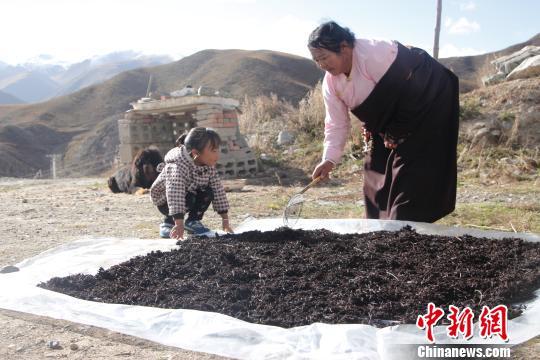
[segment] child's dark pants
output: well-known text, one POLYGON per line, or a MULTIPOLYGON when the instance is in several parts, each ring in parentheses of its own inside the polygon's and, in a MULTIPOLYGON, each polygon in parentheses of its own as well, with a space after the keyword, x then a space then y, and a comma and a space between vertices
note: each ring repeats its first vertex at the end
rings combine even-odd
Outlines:
MULTIPOLYGON (((200 189, 198 189, 196 193, 187 192, 185 200, 186 209, 187 217, 186 221, 200 220, 203 218, 204 214, 208 208, 214 197, 211 187, 207 187, 200 189)), ((158 210, 164 215, 165 215, 164 222, 170 224, 174 225, 174 221, 173 217, 169 215, 169 210, 168 205, 166 202, 164 205, 158 206, 158 210)))

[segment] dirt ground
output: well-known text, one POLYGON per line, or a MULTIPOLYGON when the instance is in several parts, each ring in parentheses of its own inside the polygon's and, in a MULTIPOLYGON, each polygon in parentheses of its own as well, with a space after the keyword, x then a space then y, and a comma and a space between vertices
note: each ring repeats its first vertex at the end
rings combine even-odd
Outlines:
MULTIPOLYGON (((0 267, 14 264, 52 248, 86 235, 120 237, 156 238, 161 217, 152 205, 148 195, 113 194, 107 189, 105 178, 96 178, 49 180, 25 180, 0 178, 0 219, 0 267)), ((32 359, 55 358, 85 359, 134 358, 171 359, 219 359, 217 356, 190 352, 89 326, 0 309, 0 359, 32 359), (51 350, 46 346, 49 340, 58 340, 63 349, 51 350)), ((487 187, 482 184, 462 186, 458 189, 458 210, 455 215, 447 218, 441 223, 464 225, 522 231, 539 231, 540 185, 536 181, 512 186, 504 185, 487 187), (468 207, 471 203, 488 207, 490 216, 470 212, 468 207), (497 214, 497 222, 484 222, 483 218, 492 217, 497 214), (513 211, 503 212, 499 209, 508 209, 513 211)), ((279 217, 289 196, 301 187, 283 188, 277 184, 264 185, 248 184, 239 192, 232 192, 228 194, 231 205, 231 217, 233 227, 250 217, 279 217)), ((323 186, 310 190, 309 199, 313 200, 303 213, 308 217, 350 218, 361 217, 363 212, 360 181, 345 182, 334 180, 332 184, 341 186, 323 186)), ((538 337, 512 350, 514 358, 540 359, 540 338, 538 337)), ((210 212, 204 221, 213 228, 218 228, 220 217, 210 212)))

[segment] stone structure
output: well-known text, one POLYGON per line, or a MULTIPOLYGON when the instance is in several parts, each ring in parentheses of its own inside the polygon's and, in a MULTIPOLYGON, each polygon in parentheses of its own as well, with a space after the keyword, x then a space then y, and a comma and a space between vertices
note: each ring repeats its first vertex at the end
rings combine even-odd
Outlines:
POLYGON ((212 128, 218 132, 222 140, 220 160, 216 166, 219 174, 224 178, 239 178, 251 176, 257 174, 257 164, 256 157, 239 131, 237 113, 239 103, 236 99, 213 96, 190 95, 179 97, 163 97, 161 101, 148 98, 143 98, 132 104, 133 109, 126 112, 125 117, 118 121, 120 142, 120 160, 122 164, 129 164, 137 152, 144 148, 152 146, 158 148, 163 156, 174 146, 176 138, 187 130, 197 126, 208 127, 212 128))

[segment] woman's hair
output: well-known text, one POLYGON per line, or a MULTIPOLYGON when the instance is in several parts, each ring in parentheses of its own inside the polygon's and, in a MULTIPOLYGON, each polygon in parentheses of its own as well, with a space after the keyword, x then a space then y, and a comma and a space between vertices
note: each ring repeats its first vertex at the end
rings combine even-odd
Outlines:
POLYGON ((209 142, 212 149, 218 149, 221 143, 221 139, 218 133, 214 130, 209 128, 201 127, 194 127, 190 131, 183 134, 176 140, 176 146, 184 145, 188 152, 194 149, 200 152, 202 152, 209 142))
POLYGON ((319 48, 328 50, 336 53, 340 53, 341 48, 341 44, 344 40, 352 49, 354 47, 355 37, 354 33, 347 28, 342 27, 333 21, 329 21, 322 24, 315 29, 309 36, 308 45, 311 48, 319 48))

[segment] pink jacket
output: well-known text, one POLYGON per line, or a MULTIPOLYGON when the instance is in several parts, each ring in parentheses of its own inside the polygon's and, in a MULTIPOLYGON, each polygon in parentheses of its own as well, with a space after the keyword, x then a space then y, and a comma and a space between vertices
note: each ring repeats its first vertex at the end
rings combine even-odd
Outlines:
POLYGON ((323 159, 338 163, 341 157, 350 132, 351 124, 349 110, 359 106, 369 95, 375 86, 391 65, 397 56, 397 43, 392 41, 356 39, 353 50, 352 69, 348 78, 343 73, 335 76, 327 72, 324 77, 322 89, 326 109, 325 124, 325 133, 323 159))

